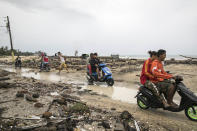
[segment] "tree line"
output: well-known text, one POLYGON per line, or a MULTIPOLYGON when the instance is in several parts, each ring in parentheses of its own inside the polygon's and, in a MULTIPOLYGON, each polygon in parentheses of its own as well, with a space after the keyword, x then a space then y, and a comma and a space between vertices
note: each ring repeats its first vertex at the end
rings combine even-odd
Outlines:
MULTIPOLYGON (((11 49, 7 49, 9 48, 7 46, 3 47, 5 46, 1 46, 0 51, 0 56, 11 56, 11 49)), ((16 57, 16 55, 25 56, 30 56, 35 54, 31 52, 24 52, 17 50, 13 49, 15 50, 13 50, 16 57)))

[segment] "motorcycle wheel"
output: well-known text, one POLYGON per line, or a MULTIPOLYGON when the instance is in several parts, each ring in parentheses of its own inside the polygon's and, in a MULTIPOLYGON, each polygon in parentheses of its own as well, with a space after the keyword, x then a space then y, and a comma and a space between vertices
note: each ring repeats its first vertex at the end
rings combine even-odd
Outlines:
POLYGON ((197 121, 197 104, 193 104, 193 105, 186 108, 185 110, 185 114, 189 119, 193 121, 197 121))
POLYGON ((112 79, 108 79, 106 82, 108 86, 113 86, 114 82, 114 80, 112 79))
POLYGON ((90 76, 86 76, 88 83, 88 85, 93 85, 93 80, 94 79, 90 78, 90 76))
POLYGON ((88 85, 93 85, 93 80, 88 80, 88 85))
MULTIPOLYGON (((149 106, 148 106, 139 99, 139 97, 137 97, 137 104, 141 109, 145 110, 149 108, 149 106)), ((146 100, 148 99, 144 96, 140 96, 145 100, 146 100)))
POLYGON ((50 68, 48 67, 46 67, 46 71, 49 72, 50 70, 50 68))

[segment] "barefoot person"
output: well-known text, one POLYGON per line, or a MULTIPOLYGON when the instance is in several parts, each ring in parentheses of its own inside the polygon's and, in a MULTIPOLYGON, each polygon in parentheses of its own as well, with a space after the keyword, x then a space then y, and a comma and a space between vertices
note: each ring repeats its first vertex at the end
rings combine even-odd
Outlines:
POLYGON ((59 70, 59 75, 62 69, 63 71, 63 68, 66 68, 67 72, 69 72, 67 66, 65 62, 65 59, 59 51, 58 54, 58 55, 60 63, 59 70))
POLYGON ((155 51, 149 51, 150 58, 145 61, 143 66, 142 68, 141 77, 140 75, 140 80, 141 84, 146 85, 144 86, 151 90, 156 97, 162 102, 165 108, 169 107, 169 105, 166 101, 164 96, 161 94, 160 93, 155 84, 151 82, 151 79, 154 79, 154 76, 152 75, 150 70, 152 62, 157 58, 157 52, 155 51))

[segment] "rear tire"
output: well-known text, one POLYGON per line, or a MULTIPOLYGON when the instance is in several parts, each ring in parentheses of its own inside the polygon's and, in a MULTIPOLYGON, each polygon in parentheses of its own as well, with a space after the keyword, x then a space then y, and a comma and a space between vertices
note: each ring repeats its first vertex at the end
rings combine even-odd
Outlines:
POLYGON ((113 86, 114 84, 114 80, 112 79, 108 79, 106 82, 108 86, 113 86))
MULTIPOLYGON (((141 101, 139 97, 137 97, 137 104, 141 109, 145 110, 149 108, 149 106, 148 106, 143 102, 141 101)), ((147 98, 146 97, 141 95, 142 98, 147 101, 147 98)))
POLYGON ((185 114, 187 116, 188 119, 192 120, 192 121, 197 121, 197 104, 193 104, 192 106, 190 106, 185 109, 185 114), (193 109, 195 109, 193 110, 193 109), (195 111, 194 111, 195 110, 195 111))
POLYGON ((46 71, 49 72, 50 72, 50 67, 46 67, 46 71))
POLYGON ((88 83, 88 85, 93 85, 93 79, 88 75, 86 76, 88 83))
POLYGON ((93 81, 92 80, 88 80, 88 85, 93 85, 93 81))

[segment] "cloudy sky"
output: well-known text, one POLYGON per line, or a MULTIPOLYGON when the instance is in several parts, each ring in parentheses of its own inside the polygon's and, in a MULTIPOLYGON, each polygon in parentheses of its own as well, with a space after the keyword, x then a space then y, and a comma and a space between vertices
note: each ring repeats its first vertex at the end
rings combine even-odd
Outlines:
MULTIPOLYGON (((197 0, 54 0, 0 0, 0 26, 5 24, 4 20, 6 15, 10 17, 11 28, 13 37, 14 48, 26 51, 34 51, 41 50, 53 54, 58 51, 62 52, 66 55, 73 55, 76 49, 81 53, 97 52, 101 55, 109 55, 112 53, 118 53, 122 55, 146 55, 147 50, 157 50, 161 48, 166 49, 168 54, 172 54, 197 55, 197 0)), ((9 46, 9 38, 6 29, 1 27, 0 30, 0 46, 9 46)))

